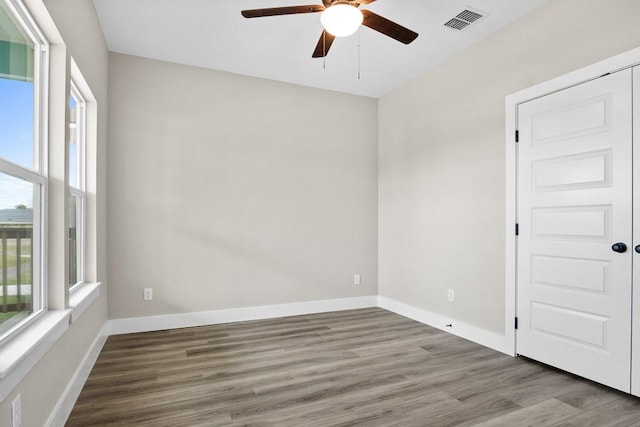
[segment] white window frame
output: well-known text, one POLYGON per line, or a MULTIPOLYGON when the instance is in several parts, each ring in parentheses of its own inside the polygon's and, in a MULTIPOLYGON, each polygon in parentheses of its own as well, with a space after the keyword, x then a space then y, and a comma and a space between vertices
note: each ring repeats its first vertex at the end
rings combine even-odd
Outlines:
POLYGON ((48 117, 49 43, 36 23, 23 4, 18 0, 3 0, 10 12, 34 44, 34 148, 33 153, 34 159, 33 170, 17 165, 7 160, 0 158, 0 172, 35 184, 34 197, 32 242, 33 254, 32 289, 33 312, 0 335, 0 347, 16 337, 18 333, 30 325, 47 311, 47 259, 46 255, 47 241, 47 212, 48 172, 47 167, 48 149, 48 117))
POLYGON ((97 129, 98 113, 97 101, 74 60, 68 53, 65 43, 43 2, 27 0, 0 0, 15 10, 36 29, 46 43, 33 67, 41 76, 40 85, 33 90, 38 102, 44 106, 34 121, 34 135, 39 136, 41 144, 36 154, 38 170, 27 170, 7 161, 2 163, 3 171, 15 176, 25 173, 27 177, 41 176, 43 183, 40 193, 43 207, 40 217, 34 219, 40 229, 41 249, 37 254, 42 264, 39 274, 42 278, 41 294, 43 306, 41 312, 0 344, 0 404, 4 403, 24 379, 37 365, 47 353, 92 304, 100 295, 101 284, 98 280, 97 259, 97 207, 96 203, 97 181, 96 172, 98 133, 97 129), (67 173, 64 167, 67 125, 65 112, 69 97, 69 76, 73 77, 87 104, 85 153, 85 232, 84 284, 71 294, 64 272, 68 256, 60 249, 65 247, 67 207, 61 201, 69 196, 69 186, 61 184, 67 173))
POLYGON ((90 307, 92 302, 98 297, 101 283, 97 281, 97 263, 96 195, 97 189, 96 184, 97 134, 98 105, 90 87, 81 72, 73 57, 71 57, 69 74, 76 91, 80 94, 85 103, 85 110, 83 111, 84 141, 82 158, 84 163, 82 167, 82 179, 84 196, 83 205, 84 212, 83 235, 83 273, 84 283, 73 288, 71 293, 67 283, 68 301, 68 307, 72 309, 70 320, 72 324, 90 307))
POLYGON ((77 281, 73 284, 69 284, 69 292, 73 293, 86 282, 85 278, 86 222, 86 140, 87 102, 72 75, 70 85, 70 95, 76 100, 76 144, 77 168, 76 172, 77 176, 77 187, 69 185, 70 197, 76 197, 76 238, 77 250, 76 255, 77 281))

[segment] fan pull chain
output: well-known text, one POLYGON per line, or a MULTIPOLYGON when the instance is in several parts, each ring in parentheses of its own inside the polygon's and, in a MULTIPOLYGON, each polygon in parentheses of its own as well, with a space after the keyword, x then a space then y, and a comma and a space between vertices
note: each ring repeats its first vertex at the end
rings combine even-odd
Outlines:
POLYGON ((323 29, 322 38, 323 36, 323 70, 326 70, 326 30, 323 29))

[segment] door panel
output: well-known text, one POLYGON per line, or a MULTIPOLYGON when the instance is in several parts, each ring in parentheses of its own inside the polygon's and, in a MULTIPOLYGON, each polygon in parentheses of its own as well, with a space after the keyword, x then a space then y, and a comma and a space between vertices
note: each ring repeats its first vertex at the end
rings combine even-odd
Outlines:
POLYGON ((598 187, 606 187, 611 185, 611 150, 605 150, 537 161, 532 164, 533 192, 552 191, 558 191, 598 187))
POLYGON ((533 255, 531 258, 531 274, 532 286, 542 287, 543 286, 554 287, 562 289, 569 289, 573 291, 588 292, 604 294, 610 285, 610 262, 605 262, 597 260, 573 258, 555 256, 557 257, 533 255))
POLYGON ((532 117, 532 144, 536 145, 553 142, 566 141, 567 139, 609 130, 611 125, 611 93, 566 104, 559 104, 532 117))
POLYGON ((518 147, 518 220, 519 224, 517 282, 519 328, 517 332, 517 353, 628 392, 630 388, 631 319, 632 205, 630 179, 632 171, 631 70, 626 70, 521 104, 518 109, 520 140, 518 147), (624 253, 616 253, 610 248, 614 242, 625 242, 630 249, 624 253))
POLYGON ((559 340, 565 341, 570 344, 578 344, 590 346, 599 349, 605 349, 608 317, 600 316, 570 309, 537 302, 532 302, 530 311, 531 323, 531 330, 540 334, 545 334, 550 336, 559 340))
POLYGON ((605 205, 601 206, 583 206, 531 208, 531 222, 532 236, 539 239, 570 239, 575 240, 590 239, 609 240, 610 229, 611 205, 605 205))

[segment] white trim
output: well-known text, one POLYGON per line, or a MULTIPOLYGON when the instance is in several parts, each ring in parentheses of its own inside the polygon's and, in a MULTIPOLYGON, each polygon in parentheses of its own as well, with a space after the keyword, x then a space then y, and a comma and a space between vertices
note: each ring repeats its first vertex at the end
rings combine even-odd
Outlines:
POLYGON ((2 402, 57 341, 69 327, 70 310, 54 310, 46 313, 3 346, 0 350, 0 402, 2 402))
POLYGON ((71 318, 70 320, 73 324, 91 304, 95 300, 97 299, 100 294, 101 281, 97 283, 86 283, 81 285, 72 292, 69 298, 69 304, 72 309, 71 318))
POLYGON ((20 23, 28 34, 34 44, 41 45, 41 48, 48 49, 48 42, 40 27, 39 23, 37 23, 27 5, 21 0, 8 0, 4 2, 11 9, 14 14, 20 21, 20 23))
POLYGON ((110 335, 171 329, 198 326, 283 317, 355 309, 377 307, 377 296, 364 296, 359 297, 270 305, 187 313, 107 320, 107 330, 110 335))
POLYGON ((505 336, 510 355, 516 356, 516 331, 514 325, 516 314, 516 303, 517 299, 516 288, 516 270, 517 240, 515 234, 515 228, 518 220, 516 211, 517 203, 517 149, 515 141, 515 136, 517 119, 515 106, 509 104, 508 96, 505 102, 506 120, 505 140, 506 176, 506 187, 505 241, 505 336))
POLYGON ((0 171, 5 174, 30 182, 43 185, 47 182, 46 177, 38 173, 15 164, 8 160, 0 158, 0 171))
POLYGON ((506 217, 505 256, 505 330, 514 332, 506 334, 510 351, 507 353, 515 355, 516 351, 515 331, 512 326, 516 311, 516 240, 513 230, 514 225, 517 221, 516 175, 517 155, 513 138, 516 129, 517 113, 518 104, 598 78, 606 74, 622 70, 640 64, 640 47, 623 53, 531 87, 507 96, 505 100, 505 134, 506 194, 506 217))
POLYGON ((454 320, 383 296, 366 296, 360 297, 249 307, 198 312, 107 320, 104 333, 110 335, 143 332, 255 320, 356 309, 378 307, 391 311, 403 316, 504 353, 512 355, 507 339, 504 335, 483 329, 467 323, 454 320), (447 328, 448 323, 453 326, 447 328))
MULTIPOLYGON (((71 67, 70 78, 70 98, 73 98, 76 104, 76 108, 75 112, 76 158, 73 160, 76 164, 75 178, 77 182, 75 187, 69 184, 69 192, 70 190, 69 203, 72 197, 76 197, 76 210, 75 214, 76 222, 76 257, 75 261, 76 267, 76 282, 70 288, 70 292, 74 291, 85 283, 86 279, 85 275, 86 227, 86 169, 86 153, 87 131, 86 127, 87 109, 87 102, 83 94, 77 81, 85 82, 77 67, 71 67)), ((72 160, 70 158, 67 168, 67 179, 70 184, 71 178, 70 172, 72 160)), ((70 146, 66 148, 70 151, 70 146)), ((71 125, 71 119, 68 124, 71 125)))
MULTIPOLYGON (((47 141, 46 129, 42 127, 43 120, 46 121, 48 106, 47 90, 48 86, 48 53, 41 51, 40 47, 47 46, 49 42, 43 35, 39 25, 21 0, 5 0, 4 3, 8 10, 9 16, 14 18, 18 27, 30 38, 34 48, 33 81, 33 162, 30 166, 22 166, 0 158, 0 174, 11 176, 33 185, 33 210, 31 243, 32 253, 32 271, 31 277, 32 293, 32 315, 26 317, 10 329, 0 334, 0 340, 3 344, 29 329, 38 333, 42 330, 38 323, 47 308, 46 299, 47 284, 43 277, 46 267, 45 247, 47 240, 46 230, 47 208, 47 191, 48 179, 43 160, 43 150, 46 151, 47 141)), ((6 357, 4 352, 0 352, 0 359, 12 362, 23 357, 23 353, 6 357)), ((26 340, 25 347, 17 347, 18 351, 30 351, 29 346, 34 343, 26 340)), ((4 377, 9 372, 0 367, 0 377, 4 377)), ((31 336, 30 332, 24 332, 31 336)))
POLYGON ((84 357, 55 406, 49 417, 45 423, 45 427, 63 427, 67 420, 94 365, 108 337, 106 325, 105 324, 91 345, 84 357))
POLYGON ((464 322, 450 319, 438 314, 403 303, 387 297, 378 296, 378 305, 379 307, 430 326, 452 334, 500 352, 511 355, 510 349, 507 338, 500 334, 486 330, 464 322))
POLYGON ((507 96, 507 100, 510 100, 515 105, 537 98, 601 77, 606 74, 623 70, 640 64, 640 48, 636 48, 631 50, 596 63, 587 66, 566 74, 522 90, 507 96))

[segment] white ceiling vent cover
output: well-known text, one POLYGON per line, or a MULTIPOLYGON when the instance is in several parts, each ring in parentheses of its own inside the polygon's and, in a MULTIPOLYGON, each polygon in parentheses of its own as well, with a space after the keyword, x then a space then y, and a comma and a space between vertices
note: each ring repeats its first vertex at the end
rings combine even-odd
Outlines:
POLYGON ((481 13, 476 11, 465 9, 454 17, 447 21, 444 25, 453 29, 457 30, 461 30, 465 28, 485 15, 481 13))

